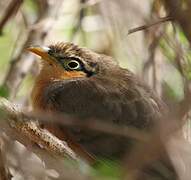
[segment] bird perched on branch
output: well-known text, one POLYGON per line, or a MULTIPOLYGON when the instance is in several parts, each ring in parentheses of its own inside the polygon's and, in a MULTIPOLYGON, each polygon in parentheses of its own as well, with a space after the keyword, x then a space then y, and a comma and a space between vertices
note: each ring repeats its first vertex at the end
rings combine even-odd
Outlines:
MULTIPOLYGON (((40 73, 37 77, 32 93, 32 102, 34 110, 67 114, 84 121, 95 119, 105 122, 146 130, 150 130, 161 116, 162 108, 161 102, 147 86, 136 78, 134 74, 127 70, 122 68, 110 57, 96 53, 86 48, 82 48, 70 43, 61 42, 47 47, 31 47, 27 49, 42 57, 42 65, 40 73)), ((131 148, 132 144, 131 140, 123 137, 111 135, 102 132, 98 132, 86 129, 76 128, 66 128, 53 122, 47 128, 57 136, 67 142, 68 144, 76 153, 89 160, 94 159, 94 157, 120 158, 131 148)))

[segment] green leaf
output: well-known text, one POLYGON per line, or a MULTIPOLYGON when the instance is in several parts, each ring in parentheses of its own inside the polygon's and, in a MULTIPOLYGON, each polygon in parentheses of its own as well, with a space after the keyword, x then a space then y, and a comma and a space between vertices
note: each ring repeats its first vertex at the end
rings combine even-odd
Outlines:
POLYGON ((94 170, 93 174, 95 174, 96 179, 98 178, 100 180, 117 180, 121 179, 122 171, 122 169, 119 163, 115 161, 104 160, 100 160, 98 165, 97 166, 94 170))
POLYGON ((3 97, 8 98, 9 96, 9 90, 7 86, 0 86, 0 96, 3 97))

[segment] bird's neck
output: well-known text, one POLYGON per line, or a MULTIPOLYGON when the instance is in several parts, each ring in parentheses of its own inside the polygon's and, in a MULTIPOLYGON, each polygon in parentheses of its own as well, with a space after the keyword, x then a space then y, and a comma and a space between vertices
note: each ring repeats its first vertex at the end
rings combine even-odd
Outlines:
POLYGON ((56 81, 60 81, 68 79, 83 77, 87 76, 86 75, 84 72, 78 71, 66 71, 61 68, 57 66, 47 66, 43 65, 41 69, 39 74, 36 79, 32 92, 32 97, 31 95, 33 109, 36 110, 45 110, 46 108, 46 104, 43 100, 44 95, 46 87, 52 85, 50 84, 56 81))
POLYGON ((32 104, 34 110, 45 110, 45 102, 43 102, 44 95, 46 87, 50 85, 52 82, 60 79, 63 73, 63 71, 60 67, 56 66, 57 65, 51 66, 49 65, 44 63, 41 67, 40 72, 35 81, 35 83, 33 87, 31 96, 32 104))
POLYGON ((38 111, 38 110, 42 111, 40 110, 45 110, 45 104, 43 101, 44 94, 43 96, 46 87, 56 78, 53 74, 49 72, 49 74, 47 70, 42 68, 40 72, 35 81, 35 83, 33 87, 31 97, 33 109, 38 111))

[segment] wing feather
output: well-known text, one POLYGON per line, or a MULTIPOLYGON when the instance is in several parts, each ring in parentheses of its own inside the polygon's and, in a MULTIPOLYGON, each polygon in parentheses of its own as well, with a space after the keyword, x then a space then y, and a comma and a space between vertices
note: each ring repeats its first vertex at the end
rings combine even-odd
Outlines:
MULTIPOLYGON (((79 118, 83 121, 90 119, 96 119, 102 121, 123 125, 131 126, 142 129, 144 128, 149 129, 153 125, 154 119, 157 119, 160 113, 160 108, 156 99, 148 88, 137 81, 133 80, 134 76, 123 72, 123 76, 116 78, 118 79, 99 77, 83 78, 53 82, 50 86, 46 88, 44 95, 44 100, 48 107, 56 112, 69 114, 71 116, 79 118)), ((116 155, 117 156, 127 149, 132 141, 120 137, 116 137, 98 132, 93 132, 89 130, 85 130, 74 128, 70 128, 69 130, 74 138, 85 147, 87 151, 91 152, 96 155, 111 157, 116 155)))

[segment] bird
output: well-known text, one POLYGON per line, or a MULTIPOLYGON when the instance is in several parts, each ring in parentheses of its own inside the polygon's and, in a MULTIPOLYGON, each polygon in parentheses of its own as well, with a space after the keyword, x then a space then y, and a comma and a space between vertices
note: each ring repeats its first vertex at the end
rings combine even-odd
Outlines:
MULTIPOLYGON (((78 119, 83 122, 95 119, 101 122, 105 122, 120 126, 125 126, 135 128, 139 130, 143 130, 147 132, 152 130, 156 123, 161 117, 165 109, 162 100, 142 81, 132 72, 119 66, 117 62, 110 56, 99 54, 87 48, 76 45, 70 42, 60 42, 47 46, 30 46, 28 50, 41 57, 41 66, 40 71, 35 81, 31 97, 33 110, 54 113, 61 113, 66 114, 78 119)), ((122 158, 126 153, 132 149, 134 141, 130 139, 101 132, 75 127, 63 127, 62 125, 51 122, 46 128, 62 140, 66 141, 71 148, 78 154, 90 161, 94 161, 97 157, 112 158, 122 158)))

